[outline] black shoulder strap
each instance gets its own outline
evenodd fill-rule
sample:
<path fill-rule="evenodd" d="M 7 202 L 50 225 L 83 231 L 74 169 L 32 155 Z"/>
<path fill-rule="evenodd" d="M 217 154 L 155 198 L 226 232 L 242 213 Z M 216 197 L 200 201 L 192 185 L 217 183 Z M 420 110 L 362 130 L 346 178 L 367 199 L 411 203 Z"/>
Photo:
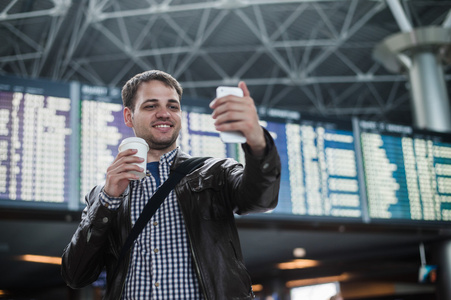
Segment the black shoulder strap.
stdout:
<path fill-rule="evenodd" d="M 208 157 L 195 157 L 187 160 L 182 163 L 173 171 L 168 178 L 157 190 L 145 206 L 139 217 L 129 234 L 121 250 L 115 272 L 116 272 L 123 258 L 130 248 L 133 242 L 138 236 L 164 200 L 177 183 L 179 183 L 182 178 L 200 166 Z"/>

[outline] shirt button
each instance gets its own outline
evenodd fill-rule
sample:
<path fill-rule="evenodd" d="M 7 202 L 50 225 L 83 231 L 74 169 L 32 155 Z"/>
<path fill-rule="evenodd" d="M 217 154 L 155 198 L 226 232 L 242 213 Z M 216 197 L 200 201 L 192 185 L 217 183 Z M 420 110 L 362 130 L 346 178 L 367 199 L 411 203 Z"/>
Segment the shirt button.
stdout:
<path fill-rule="evenodd" d="M 156 248 L 155 250 L 154 248 L 154 252 L 157 253 L 160 251 Z"/>
<path fill-rule="evenodd" d="M 155 284 L 156 287 L 159 287 L 160 284 L 157 282 Z"/>
<path fill-rule="evenodd" d="M 159 225 L 157 224 L 159 223 L 155 221 L 153 224 L 155 226 Z"/>
<path fill-rule="evenodd" d="M 103 223 L 107 223 L 109 221 L 108 217 L 105 217 L 102 219 Z"/>

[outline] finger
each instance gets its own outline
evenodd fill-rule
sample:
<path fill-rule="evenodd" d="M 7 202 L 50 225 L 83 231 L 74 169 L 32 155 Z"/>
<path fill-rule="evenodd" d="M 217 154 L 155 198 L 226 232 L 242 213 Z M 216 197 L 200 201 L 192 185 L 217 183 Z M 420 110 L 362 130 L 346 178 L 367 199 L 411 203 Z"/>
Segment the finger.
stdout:
<path fill-rule="evenodd" d="M 115 170 L 119 173 L 129 172 L 134 171 L 140 172 L 144 171 L 143 168 L 134 162 L 126 162 L 124 163 L 119 165 L 117 169 Z"/>
<path fill-rule="evenodd" d="M 242 110 L 243 111 L 234 111 L 228 110 L 214 117 L 215 121 L 214 124 L 215 126 L 224 124 L 225 123 L 229 123 L 241 121 L 248 119 L 246 112 Z"/>
<path fill-rule="evenodd" d="M 122 157 L 115 161 L 108 167 L 107 172 L 111 172 L 118 173 L 126 171 L 128 171 L 123 168 L 128 168 L 131 166 L 136 166 L 144 161 L 143 158 L 142 158 L 135 156 L 129 156 L 125 157 Z"/>
<path fill-rule="evenodd" d="M 124 184 L 131 180 L 136 180 L 140 178 L 135 174 L 130 171 L 130 172 L 111 173 L 107 173 L 106 180 L 106 182 L 110 185 L 114 186 L 120 184 L 121 182 Z M 132 170 L 138 172 L 142 172 L 137 170 Z"/>
<path fill-rule="evenodd" d="M 144 162 L 144 158 L 138 156 L 132 155 L 130 156 L 120 157 L 111 164 L 111 167 L 112 169 L 119 168 L 124 165 L 135 165 Z"/>
<path fill-rule="evenodd" d="M 228 111 L 222 114 L 218 115 L 214 122 L 215 127 L 218 131 L 227 130 L 222 126 L 225 124 L 233 124 L 234 127 L 238 126 L 242 126 L 241 130 L 247 130 L 247 128 L 251 128 L 255 127 L 254 123 L 258 124 L 258 120 L 254 119 L 246 109 L 242 111 Z M 231 126 L 227 126 L 228 129 Z"/>
<path fill-rule="evenodd" d="M 108 168 L 106 176 L 106 181 L 108 185 L 114 188 L 109 187 L 110 191 L 112 189 L 114 190 L 119 189 L 123 190 L 118 186 L 126 184 L 130 180 L 136 180 L 140 178 L 136 175 L 131 172 L 134 171 L 140 173 L 144 171 L 141 167 L 135 164 L 126 163 L 122 163 L 115 166 L 113 165 Z"/>
<path fill-rule="evenodd" d="M 118 153 L 118 156 L 128 156 L 136 154 L 139 151 L 136 149 L 127 149 Z"/>
<path fill-rule="evenodd" d="M 246 97 L 250 97 L 250 93 L 248 88 L 245 82 L 244 81 L 240 81 L 238 85 L 241 89 L 243 92 L 243 96 Z"/>
<path fill-rule="evenodd" d="M 119 197 L 125 190 L 131 180 L 137 180 L 140 178 L 139 177 L 132 173 L 124 172 L 125 173 L 111 174 L 107 173 L 105 186 L 104 190 L 107 194 L 108 195 L 112 197 Z"/>
<path fill-rule="evenodd" d="M 238 96 L 232 95 L 227 95 L 213 99 L 210 103 L 209 106 L 211 109 L 214 109 L 219 106 L 222 105 L 227 102 L 232 101 L 242 101 L 242 100 L 245 95 L 249 96 L 249 92 L 245 83 L 244 82 L 240 82 L 238 86 L 238 87 L 242 89 L 243 93 L 243 97 Z M 241 87 L 242 85 L 244 88 L 244 89 Z"/>
<path fill-rule="evenodd" d="M 215 124 L 215 129 L 218 131 L 242 131 L 242 129 L 245 125 L 244 126 L 244 121 L 240 120 L 241 121 L 228 122 L 217 124 Z"/>
<path fill-rule="evenodd" d="M 231 98 L 230 101 L 224 102 L 220 104 L 217 105 L 212 114 L 213 119 L 217 119 L 220 116 L 225 117 L 230 116 L 231 113 L 244 112 L 246 109 L 245 105 L 241 99 L 239 101 L 235 101 Z"/>
<path fill-rule="evenodd" d="M 133 154 L 137 152 L 133 150 L 131 151 L 127 150 L 125 151 L 118 154 L 118 155 L 110 166 L 108 167 L 107 172 L 111 174 L 125 172 L 129 171 L 130 170 L 126 169 L 131 167 L 135 169 L 135 167 L 139 167 L 135 164 L 139 164 L 143 162 L 144 160 L 143 158 L 133 155 Z M 125 153 L 128 152 L 130 153 Z"/>
<path fill-rule="evenodd" d="M 242 98 L 237 96 L 231 95 L 227 95 L 219 98 L 215 98 L 209 105 L 210 108 L 214 110 L 223 105 L 230 102 L 237 101 L 237 102 L 241 100 Z"/>
<path fill-rule="evenodd" d="M 135 155 L 138 151 L 137 149 L 128 149 L 118 153 L 113 162 L 113 163 L 119 160 L 124 157 L 131 157 Z"/>

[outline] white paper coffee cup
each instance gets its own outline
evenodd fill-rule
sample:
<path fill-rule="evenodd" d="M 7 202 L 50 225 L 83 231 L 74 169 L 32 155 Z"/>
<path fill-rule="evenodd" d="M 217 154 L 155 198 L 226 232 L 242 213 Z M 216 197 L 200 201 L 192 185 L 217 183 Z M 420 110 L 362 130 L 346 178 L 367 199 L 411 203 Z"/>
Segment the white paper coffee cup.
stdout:
<path fill-rule="evenodd" d="M 143 172 L 138 172 L 132 171 L 130 172 L 136 175 L 141 179 L 145 177 L 146 176 L 147 162 L 147 154 L 149 150 L 149 147 L 145 140 L 141 138 L 137 137 L 131 137 L 123 140 L 119 146 L 118 150 L 121 152 L 130 149 L 135 149 L 139 151 L 134 155 L 144 159 L 145 160 L 141 163 L 136 163 L 136 165 L 140 166 L 143 170 Z"/>

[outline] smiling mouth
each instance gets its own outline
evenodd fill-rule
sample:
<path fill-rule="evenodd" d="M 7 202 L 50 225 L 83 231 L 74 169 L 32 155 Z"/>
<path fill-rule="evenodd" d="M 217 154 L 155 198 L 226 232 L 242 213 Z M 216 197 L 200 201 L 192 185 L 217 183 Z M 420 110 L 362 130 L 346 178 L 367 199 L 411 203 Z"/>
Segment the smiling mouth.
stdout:
<path fill-rule="evenodd" d="M 156 125 L 153 127 L 158 128 L 169 128 L 173 126 L 171 125 L 163 124 L 161 125 Z"/>

